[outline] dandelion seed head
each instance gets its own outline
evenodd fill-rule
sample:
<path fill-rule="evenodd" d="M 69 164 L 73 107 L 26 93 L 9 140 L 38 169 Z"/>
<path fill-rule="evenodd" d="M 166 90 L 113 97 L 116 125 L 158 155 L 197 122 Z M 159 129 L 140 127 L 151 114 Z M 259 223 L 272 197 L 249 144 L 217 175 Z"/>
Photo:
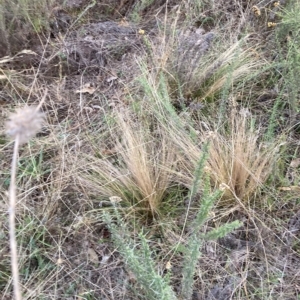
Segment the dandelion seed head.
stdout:
<path fill-rule="evenodd" d="M 14 139 L 19 138 L 19 144 L 23 144 L 27 142 L 36 135 L 36 134 L 41 128 L 43 124 L 44 120 L 44 114 L 38 110 L 35 106 L 27 106 L 18 109 L 15 113 L 10 116 L 9 120 L 6 124 L 6 131 L 7 135 Z"/>

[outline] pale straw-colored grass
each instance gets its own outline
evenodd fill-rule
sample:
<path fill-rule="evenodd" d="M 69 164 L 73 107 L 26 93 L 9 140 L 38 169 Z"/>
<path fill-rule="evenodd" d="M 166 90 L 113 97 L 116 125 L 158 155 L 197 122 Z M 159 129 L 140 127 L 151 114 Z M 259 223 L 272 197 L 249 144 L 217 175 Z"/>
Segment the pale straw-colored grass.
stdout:
<path fill-rule="evenodd" d="M 172 171 L 176 165 L 176 159 L 174 150 L 167 138 L 159 133 L 157 137 L 153 136 L 148 129 L 141 124 L 137 124 L 129 120 L 125 120 L 123 115 L 117 115 L 118 133 L 111 135 L 111 142 L 114 146 L 115 152 L 115 158 L 110 157 L 98 158 L 90 156 L 83 158 L 90 163 L 82 167 L 79 178 L 80 181 L 91 188 L 91 190 L 107 198 L 115 196 L 119 197 L 137 209 L 146 212 L 152 216 L 158 215 L 163 200 L 172 181 Z"/>

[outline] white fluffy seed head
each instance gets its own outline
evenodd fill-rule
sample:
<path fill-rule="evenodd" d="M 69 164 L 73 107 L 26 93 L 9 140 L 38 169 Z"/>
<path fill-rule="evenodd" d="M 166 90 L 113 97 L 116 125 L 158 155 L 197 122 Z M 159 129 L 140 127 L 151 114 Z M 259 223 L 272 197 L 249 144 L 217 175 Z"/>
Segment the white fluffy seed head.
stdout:
<path fill-rule="evenodd" d="M 36 135 L 36 134 L 41 128 L 43 124 L 45 115 L 34 106 L 26 106 L 18 109 L 15 113 L 10 116 L 9 120 L 6 124 L 6 132 L 10 137 L 14 139 L 19 138 L 19 144 L 23 144 L 27 142 Z"/>

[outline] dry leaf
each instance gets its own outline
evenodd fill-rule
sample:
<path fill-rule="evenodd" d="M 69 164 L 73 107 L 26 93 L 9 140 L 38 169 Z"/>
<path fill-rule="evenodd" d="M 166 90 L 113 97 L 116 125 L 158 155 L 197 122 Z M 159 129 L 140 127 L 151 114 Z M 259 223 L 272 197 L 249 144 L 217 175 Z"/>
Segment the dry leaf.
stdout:
<path fill-rule="evenodd" d="M 86 83 L 88 84 L 84 84 L 78 91 L 77 89 L 75 93 L 77 94 L 78 93 L 87 93 L 92 94 L 94 93 L 96 89 L 91 83 Z"/>
<path fill-rule="evenodd" d="M 272 28 L 278 25 L 276 24 L 278 23 L 272 22 L 267 22 L 267 26 L 268 28 Z"/>
<path fill-rule="evenodd" d="M 129 24 L 127 20 L 125 19 L 127 18 L 122 18 L 120 22 L 119 21 L 119 26 L 125 27 L 129 27 Z"/>
<path fill-rule="evenodd" d="M 171 263 L 170 262 L 169 260 L 166 264 L 166 267 L 165 265 L 166 270 L 170 270 L 172 267 Z"/>
<path fill-rule="evenodd" d="M 87 252 L 88 254 L 88 260 L 93 263 L 96 264 L 100 263 L 99 262 L 99 259 L 97 254 L 95 250 L 93 248 L 89 248 Z"/>
<path fill-rule="evenodd" d="M 292 160 L 290 164 L 291 169 L 292 168 L 296 168 L 300 166 L 300 158 L 299 158 Z"/>
<path fill-rule="evenodd" d="M 259 8 L 258 9 L 258 5 L 257 7 L 256 5 L 252 7 L 252 10 L 256 16 L 260 16 L 261 14 L 261 12 Z"/>

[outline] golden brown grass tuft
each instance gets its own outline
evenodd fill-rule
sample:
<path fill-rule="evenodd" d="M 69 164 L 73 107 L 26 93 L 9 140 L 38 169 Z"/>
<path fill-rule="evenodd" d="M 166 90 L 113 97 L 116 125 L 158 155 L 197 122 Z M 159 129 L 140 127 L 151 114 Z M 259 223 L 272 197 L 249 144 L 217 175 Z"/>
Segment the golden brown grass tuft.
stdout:
<path fill-rule="evenodd" d="M 82 169 L 79 180 L 107 199 L 114 196 L 119 197 L 143 213 L 153 216 L 158 215 L 163 201 L 172 180 L 172 171 L 176 166 L 176 159 L 174 151 L 168 139 L 158 131 L 156 136 L 149 132 L 149 128 L 145 128 L 142 123 L 136 124 L 123 118 L 125 116 L 117 115 L 118 133 L 112 135 L 112 142 L 116 151 L 115 157 L 106 157 L 102 158 L 88 157 L 90 164 Z"/>
<path fill-rule="evenodd" d="M 264 68 L 266 62 L 261 59 L 255 49 L 247 45 L 247 36 L 241 40 L 236 42 L 228 47 L 228 49 L 219 55 L 217 59 L 212 58 L 213 59 L 210 65 L 203 66 L 199 74 L 198 72 L 198 82 L 192 83 L 196 86 L 202 86 L 201 89 L 192 87 L 194 91 L 194 96 L 199 97 L 200 95 L 200 100 L 210 97 L 221 91 L 225 87 L 230 86 L 236 83 L 249 80 L 253 74 Z M 207 86 L 206 86 L 207 82 L 211 83 Z"/>
<path fill-rule="evenodd" d="M 266 143 L 260 140 L 260 133 L 252 128 L 253 120 L 247 113 L 237 112 L 234 108 L 225 129 L 219 130 L 210 130 L 210 126 L 209 121 L 202 120 L 197 126 L 199 130 L 195 132 L 196 136 L 192 139 L 186 132 L 173 130 L 168 133 L 174 144 L 180 150 L 178 154 L 179 160 L 177 176 L 177 180 L 189 188 L 193 185 L 193 172 L 197 163 L 201 156 L 203 144 L 209 143 L 205 172 L 209 175 L 213 189 L 221 189 L 224 191 L 222 200 L 219 205 L 230 205 L 234 202 L 238 201 L 247 204 L 256 196 L 263 187 L 275 168 L 275 164 L 279 154 L 280 143 Z"/>
<path fill-rule="evenodd" d="M 259 50 L 253 47 L 249 35 L 237 40 L 235 36 L 225 41 L 221 33 L 200 31 L 200 34 L 194 33 L 183 33 L 175 39 L 170 39 L 168 46 L 165 50 L 169 53 L 168 58 L 169 63 L 166 67 L 172 76 L 170 77 L 179 80 L 181 93 L 186 97 L 203 101 L 208 98 L 214 98 L 223 89 L 241 82 L 249 80 L 254 73 L 258 73 L 265 67 L 266 63 L 259 55 Z M 177 51 L 173 51 L 174 47 Z"/>
<path fill-rule="evenodd" d="M 232 118 L 228 133 L 223 135 L 218 132 L 209 132 L 204 139 L 210 142 L 209 157 L 207 163 L 207 169 L 211 176 L 212 181 L 216 185 L 224 190 L 224 198 L 229 199 L 238 199 L 245 203 L 259 191 L 271 174 L 278 154 L 278 147 L 273 144 L 268 145 L 259 141 L 259 134 L 252 129 L 246 116 L 236 112 L 230 117 Z"/>

